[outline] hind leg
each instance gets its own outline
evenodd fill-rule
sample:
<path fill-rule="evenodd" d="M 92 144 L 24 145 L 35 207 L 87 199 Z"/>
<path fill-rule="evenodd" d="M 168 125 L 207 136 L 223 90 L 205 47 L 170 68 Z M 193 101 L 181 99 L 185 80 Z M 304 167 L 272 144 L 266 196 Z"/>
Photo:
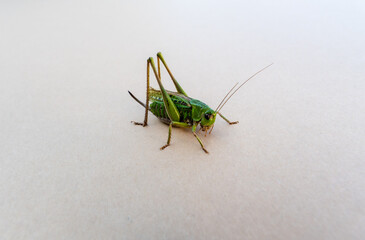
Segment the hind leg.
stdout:
<path fill-rule="evenodd" d="M 161 80 L 160 65 L 160 60 L 161 60 L 166 69 L 170 76 L 178 92 L 186 96 L 188 96 L 179 84 L 171 72 L 164 59 L 161 53 L 162 52 L 158 52 L 157 54 L 158 70 L 158 75 Z"/>
<path fill-rule="evenodd" d="M 148 124 L 148 117 L 149 95 L 149 77 L 150 75 L 149 70 L 150 62 L 151 61 L 147 60 L 147 82 L 146 97 L 145 112 L 145 116 L 144 121 L 143 123 L 131 121 L 136 125 L 142 125 L 144 127 L 148 125 L 147 122 Z"/>

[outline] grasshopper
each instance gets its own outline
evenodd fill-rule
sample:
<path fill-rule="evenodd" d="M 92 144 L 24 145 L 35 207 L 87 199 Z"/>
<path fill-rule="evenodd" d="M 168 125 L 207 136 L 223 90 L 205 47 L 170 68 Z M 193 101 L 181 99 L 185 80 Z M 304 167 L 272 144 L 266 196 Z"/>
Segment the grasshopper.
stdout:
<path fill-rule="evenodd" d="M 217 114 L 223 118 L 229 125 L 237 124 L 239 121 L 230 121 L 220 113 L 220 111 L 230 98 L 248 81 L 273 64 L 271 64 L 262 69 L 254 74 L 235 89 L 238 84 L 237 82 L 225 96 L 216 109 L 214 110 L 204 103 L 196 99 L 189 97 L 172 74 L 160 51 L 157 55 L 158 70 L 157 71 L 152 57 L 147 59 L 147 81 L 146 102 L 145 104 L 138 99 L 129 91 L 128 91 L 132 98 L 145 108 L 145 115 L 143 123 L 131 121 L 136 125 L 147 126 L 148 118 L 148 111 L 152 112 L 156 117 L 169 126 L 167 143 L 159 149 L 163 150 L 170 145 L 172 127 L 191 128 L 193 134 L 200 144 L 202 149 L 205 153 L 209 153 L 205 148 L 203 143 L 197 134 L 197 128 L 200 124 L 199 132 L 200 130 L 205 131 L 205 136 L 209 129 L 209 135 L 213 129 Z M 161 81 L 160 61 L 163 63 L 175 86 L 177 92 L 170 91 L 165 89 Z M 158 83 L 160 90 L 150 87 L 150 68 L 151 66 Z"/>

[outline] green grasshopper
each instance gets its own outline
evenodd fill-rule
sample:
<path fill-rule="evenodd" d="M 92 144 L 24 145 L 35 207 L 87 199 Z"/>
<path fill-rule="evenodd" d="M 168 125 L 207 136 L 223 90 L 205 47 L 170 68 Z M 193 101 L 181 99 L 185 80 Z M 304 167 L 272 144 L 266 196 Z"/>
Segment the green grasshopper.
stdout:
<path fill-rule="evenodd" d="M 209 134 L 211 133 L 216 119 L 217 114 L 221 116 L 230 125 L 239 123 L 237 121 L 231 122 L 219 112 L 230 98 L 248 81 L 259 73 L 273 64 L 271 64 L 257 72 L 240 85 L 235 91 L 234 90 L 238 83 L 228 92 L 215 110 L 211 109 L 208 105 L 196 99 L 189 97 L 176 80 L 167 65 L 161 53 L 162 52 L 157 53 L 158 67 L 158 71 L 157 71 L 152 57 L 148 58 L 147 63 L 147 81 L 146 102 L 145 104 L 138 99 L 129 91 L 128 91 L 132 98 L 134 99 L 145 108 L 145 115 L 143 123 L 131 121 L 136 125 L 147 126 L 148 118 L 148 111 L 151 112 L 164 123 L 169 125 L 167 144 L 166 144 L 159 149 L 163 150 L 170 145 L 172 127 L 191 128 L 193 134 L 200 144 L 205 153 L 208 153 L 197 133 L 196 129 L 200 125 L 200 130 L 205 131 L 205 136 L 210 128 Z M 161 81 L 160 60 L 164 65 L 174 84 L 177 92 L 169 91 L 165 89 Z M 153 89 L 150 85 L 149 79 L 150 77 L 150 66 L 151 66 L 158 83 L 160 90 Z M 232 91 L 233 93 L 229 96 L 228 96 Z"/>

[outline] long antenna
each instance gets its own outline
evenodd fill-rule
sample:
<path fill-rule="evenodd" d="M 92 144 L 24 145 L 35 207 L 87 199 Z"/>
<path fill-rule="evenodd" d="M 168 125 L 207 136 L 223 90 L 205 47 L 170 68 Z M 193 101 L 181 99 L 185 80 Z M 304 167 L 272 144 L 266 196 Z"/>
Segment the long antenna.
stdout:
<path fill-rule="evenodd" d="M 219 112 L 232 96 L 246 83 L 251 79 L 261 72 L 263 71 L 272 65 L 274 64 L 272 63 L 267 66 L 263 68 L 254 74 L 245 81 L 231 94 L 221 106 L 216 112 Z"/>
<path fill-rule="evenodd" d="M 215 111 L 216 113 L 218 109 L 219 108 L 226 98 L 238 84 L 238 81 L 229 91 L 222 100 Z"/>

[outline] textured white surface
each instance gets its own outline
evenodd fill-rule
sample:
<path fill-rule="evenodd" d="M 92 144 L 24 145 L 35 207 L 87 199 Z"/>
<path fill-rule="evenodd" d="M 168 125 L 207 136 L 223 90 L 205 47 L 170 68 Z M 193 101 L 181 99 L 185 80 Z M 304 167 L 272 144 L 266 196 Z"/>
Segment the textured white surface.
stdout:
<path fill-rule="evenodd" d="M 365 105 L 365 5 L 363 1 L 282 1 L 135 1 L 131 3 L 124 1 L 2 1 L 0 5 L 0 183 L 0 237 L 4 239 L 365 239 L 364 185 Z M 144 110 L 128 96 L 128 89 L 144 100 L 146 58 L 162 51 L 172 71 L 188 94 L 205 102 L 214 108 L 234 82 L 242 81 L 262 67 L 274 61 L 273 66 L 250 82 L 235 95 L 222 111 L 229 119 L 241 121 L 239 125 L 228 126 L 222 119 L 218 119 L 212 134 L 203 140 L 211 154 L 206 155 L 188 130 L 173 129 L 171 146 L 163 151 L 158 150 L 167 140 L 168 128 L 151 115 L 148 128 L 131 125 L 130 120 L 143 120 Z M 163 80 L 169 90 L 174 88 L 164 71 Z"/>

